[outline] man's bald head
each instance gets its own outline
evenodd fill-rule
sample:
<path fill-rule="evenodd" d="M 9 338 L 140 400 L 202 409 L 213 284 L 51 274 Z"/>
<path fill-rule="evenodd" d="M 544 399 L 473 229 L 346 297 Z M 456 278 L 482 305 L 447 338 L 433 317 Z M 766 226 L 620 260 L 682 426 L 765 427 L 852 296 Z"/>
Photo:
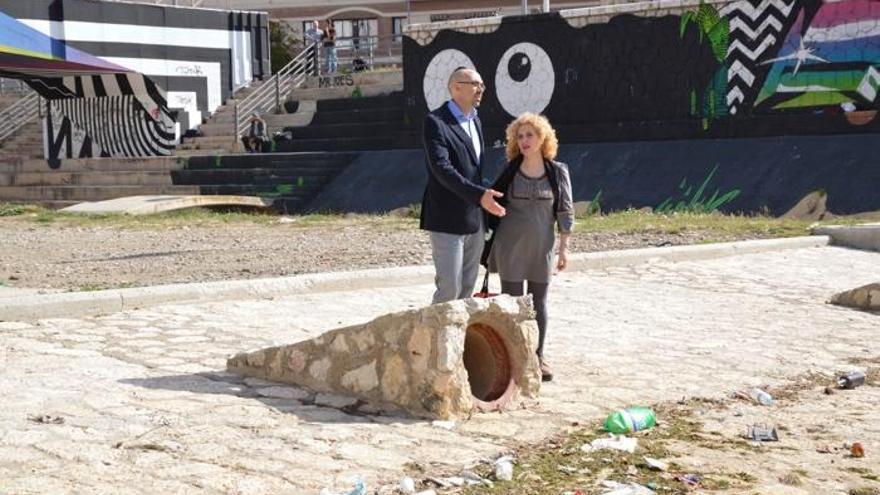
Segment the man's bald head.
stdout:
<path fill-rule="evenodd" d="M 476 70 L 465 67 L 459 67 L 454 70 L 450 76 L 448 84 L 448 89 L 453 101 L 457 104 L 462 111 L 468 113 L 475 108 L 479 107 L 485 88 L 483 81 L 480 75 Z"/>
<path fill-rule="evenodd" d="M 450 75 L 447 86 L 451 92 L 453 83 L 457 81 L 465 81 L 477 79 L 481 79 L 478 73 L 473 69 L 464 66 L 460 66 L 453 70 L 453 71 Z"/>

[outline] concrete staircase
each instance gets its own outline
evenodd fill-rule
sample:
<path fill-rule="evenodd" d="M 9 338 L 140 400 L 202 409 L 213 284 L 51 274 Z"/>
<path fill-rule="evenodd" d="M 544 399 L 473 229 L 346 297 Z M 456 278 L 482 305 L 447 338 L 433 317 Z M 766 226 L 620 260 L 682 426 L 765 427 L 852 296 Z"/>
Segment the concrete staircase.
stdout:
<path fill-rule="evenodd" d="M 71 160 L 63 160 L 57 169 L 50 168 L 46 160 L 26 157 L 3 155 L 0 159 L 0 202 L 39 204 L 51 208 L 59 208 L 85 201 L 97 201 L 135 195 L 188 194 L 199 194 L 199 187 L 174 185 L 170 171 L 182 168 L 182 161 L 173 157 L 135 158 L 122 159 L 112 158 L 95 158 Z"/>
<path fill-rule="evenodd" d="M 377 71 L 352 74 L 307 77 L 301 87 L 294 88 L 285 99 L 297 102 L 298 110 L 291 114 L 282 112 L 262 115 L 267 124 L 269 134 L 284 130 L 292 131 L 295 143 L 280 144 L 273 150 L 279 152 L 318 151 L 346 151 L 408 147 L 413 139 L 405 121 L 402 93 L 403 85 L 402 71 Z M 176 149 L 175 156 L 218 155 L 242 152 L 242 147 L 234 131 L 234 105 L 258 89 L 259 84 L 239 92 L 216 111 L 206 123 L 199 127 L 203 137 L 188 138 Z M 352 98 L 353 88 L 357 88 L 364 97 Z"/>
<path fill-rule="evenodd" d="M 180 186 L 198 186 L 200 194 L 219 195 L 251 195 L 274 200 L 273 208 L 286 213 L 303 212 L 312 198 L 356 158 L 357 153 L 283 153 L 245 154 L 218 156 L 196 156 L 188 158 L 185 167 L 171 172 L 173 183 Z"/>
<path fill-rule="evenodd" d="M 289 152 L 329 150 L 336 151 L 357 151 L 416 148 L 420 146 L 420 134 L 417 128 L 408 120 L 403 93 L 397 92 L 388 95 L 358 98 L 327 99 L 318 101 L 314 117 L 306 127 L 285 127 L 294 136 L 291 141 L 279 143 L 275 150 Z"/>
<path fill-rule="evenodd" d="M 234 97 L 229 99 L 222 105 L 216 109 L 207 122 L 201 125 L 199 129 L 202 133 L 201 137 L 186 138 L 177 147 L 173 155 L 180 156 L 219 155 L 242 152 L 242 147 L 235 131 L 235 103 L 250 95 L 262 86 L 263 82 L 255 79 L 249 87 L 239 90 Z"/>
<path fill-rule="evenodd" d="M 41 122 L 38 120 L 34 120 L 24 125 L 9 138 L 0 143 L 0 158 L 11 156 L 36 159 L 44 157 L 43 148 L 43 134 Z"/>
<path fill-rule="evenodd" d="M 234 131 L 234 98 L 216 110 L 209 121 L 200 127 L 203 136 L 187 139 L 171 157 L 137 158 L 95 158 L 63 161 L 53 170 L 42 156 L 42 133 L 38 122 L 22 130 L 4 145 L 0 157 L 0 202 L 34 203 L 58 208 L 85 201 L 98 201 L 136 195 L 251 195 L 273 200 L 273 206 L 282 212 L 304 212 L 313 198 L 364 150 L 410 147 L 419 138 L 406 123 L 402 94 L 397 92 L 380 96 L 299 101 L 296 113 L 265 115 L 270 133 L 287 128 L 292 131 L 293 140 L 279 143 L 275 153 L 253 154 L 240 153 L 240 144 Z M 384 76 L 376 85 L 397 87 L 393 76 Z M 235 95 L 241 100 L 258 88 L 258 83 Z M 321 88 L 299 88 L 315 97 Z M 337 95 L 338 88 L 327 94 Z"/>
<path fill-rule="evenodd" d="M 37 115 L 37 102 L 32 91 L 28 90 L 8 92 L 0 93 L 0 112 L 7 112 L 1 117 L 8 120 L 4 122 L 4 129 L 15 130 L 0 142 L 0 157 L 17 156 L 32 158 L 43 158 L 43 147 L 42 128 Z M 10 80 L 0 80 L 4 83 L 9 84 Z M 22 126 L 14 129 L 23 122 Z M 9 127 L 5 127 L 8 123 Z"/>

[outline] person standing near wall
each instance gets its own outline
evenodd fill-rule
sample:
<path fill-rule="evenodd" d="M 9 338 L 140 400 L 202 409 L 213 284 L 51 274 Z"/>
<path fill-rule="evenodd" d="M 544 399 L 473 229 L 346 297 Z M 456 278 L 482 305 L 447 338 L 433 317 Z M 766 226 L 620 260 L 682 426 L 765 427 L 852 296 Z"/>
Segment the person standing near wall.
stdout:
<path fill-rule="evenodd" d="M 549 381 L 554 377 L 544 357 L 544 346 L 547 329 L 547 294 L 554 268 L 553 249 L 556 242 L 554 224 L 559 232 L 555 269 L 562 271 L 567 267 L 568 240 L 574 224 L 574 212 L 570 175 L 567 165 L 554 160 L 558 149 L 558 142 L 555 131 L 546 117 L 530 113 L 523 113 L 506 128 L 508 165 L 491 188 L 504 193 L 500 203 L 508 210 L 503 220 L 489 222 L 494 231 L 488 258 L 489 269 L 499 273 L 503 293 L 518 296 L 523 295 L 523 286 L 525 281 L 532 296 L 539 332 L 539 344 L 536 352 L 539 358 L 542 380 Z"/>
<path fill-rule="evenodd" d="M 336 72 L 338 67 L 338 62 L 336 44 L 336 33 L 332 19 L 327 19 L 325 25 L 323 38 L 322 42 L 324 53 L 326 60 L 326 74 L 332 74 Z"/>
<path fill-rule="evenodd" d="M 309 46 L 311 46 L 311 52 L 309 56 L 313 63 L 313 75 L 319 75 L 320 71 L 320 60 L 318 51 L 321 41 L 324 36 L 324 32 L 320 29 L 318 20 L 314 20 L 311 27 L 306 30 L 305 37 Z"/>
<path fill-rule="evenodd" d="M 484 243 L 483 209 L 496 216 L 504 216 L 505 210 L 495 201 L 503 194 L 482 185 L 482 166 L 485 149 L 481 125 L 477 113 L 485 88 L 482 78 L 476 70 L 460 67 L 453 71 L 447 83 L 452 98 L 426 116 L 423 129 L 423 142 L 425 151 L 428 179 L 422 202 L 420 228 L 429 231 L 435 274 L 436 289 L 432 300 L 434 304 L 472 296 Z"/>

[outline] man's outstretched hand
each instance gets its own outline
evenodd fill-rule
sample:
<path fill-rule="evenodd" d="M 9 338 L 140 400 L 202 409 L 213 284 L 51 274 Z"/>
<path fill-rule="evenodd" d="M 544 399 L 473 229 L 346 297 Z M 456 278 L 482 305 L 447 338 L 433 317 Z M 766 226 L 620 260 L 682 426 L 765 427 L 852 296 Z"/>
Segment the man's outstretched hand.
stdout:
<path fill-rule="evenodd" d="M 483 208 L 490 213 L 496 216 L 503 217 L 506 213 L 506 209 L 494 200 L 503 196 L 503 193 L 491 189 L 487 189 L 482 196 L 480 200 L 480 203 Z"/>

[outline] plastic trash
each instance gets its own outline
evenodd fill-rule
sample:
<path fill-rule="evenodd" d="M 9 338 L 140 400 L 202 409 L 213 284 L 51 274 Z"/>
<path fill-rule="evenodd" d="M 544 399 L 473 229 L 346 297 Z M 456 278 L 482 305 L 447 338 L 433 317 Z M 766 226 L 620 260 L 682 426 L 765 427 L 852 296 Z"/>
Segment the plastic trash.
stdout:
<path fill-rule="evenodd" d="M 777 441 L 779 440 L 776 428 L 769 428 L 765 426 L 755 425 L 750 427 L 746 437 L 758 442 L 771 441 Z"/>
<path fill-rule="evenodd" d="M 654 427 L 656 423 L 656 419 L 654 411 L 649 408 L 643 407 L 634 407 L 616 411 L 610 414 L 605 421 L 604 425 L 604 429 L 609 432 L 617 434 L 640 431 Z"/>
<path fill-rule="evenodd" d="M 344 495 L 367 495 L 367 491 L 365 482 L 362 477 L 358 476 L 354 478 L 355 487 L 350 491 L 345 493 Z M 343 495 L 336 492 L 332 492 L 328 489 L 321 489 L 320 495 Z"/>
<path fill-rule="evenodd" d="M 505 461 L 495 463 L 494 474 L 496 479 L 503 481 L 509 481 L 513 479 L 513 466 L 512 462 L 508 460 L 503 460 Z"/>
<path fill-rule="evenodd" d="M 773 404 L 773 398 L 770 394 L 763 390 L 759 388 L 754 388 L 749 392 L 749 396 L 755 401 L 760 404 L 765 406 L 769 406 Z"/>
<path fill-rule="evenodd" d="M 847 389 L 853 389 L 864 384 L 866 378 L 865 374 L 859 371 L 854 371 L 841 376 L 837 379 L 837 383 L 840 388 Z"/>
<path fill-rule="evenodd" d="M 683 483 L 689 486 L 698 486 L 702 479 L 702 477 L 698 475 L 694 474 L 685 474 L 679 475 L 672 478 Z"/>
<path fill-rule="evenodd" d="M 606 438 L 599 438 L 594 440 L 590 443 L 582 446 L 581 450 L 585 452 L 590 452 L 598 450 L 615 450 L 633 453 L 638 443 L 636 438 L 632 438 L 621 435 L 617 436 L 612 435 Z"/>
<path fill-rule="evenodd" d="M 645 462 L 650 469 L 660 471 L 667 471 L 669 467 L 668 463 L 660 460 L 648 457 L 644 457 Z"/>
<path fill-rule="evenodd" d="M 412 477 L 406 477 L 402 478 L 399 484 L 399 489 L 401 493 L 408 494 L 415 494 L 415 483 Z"/>
<path fill-rule="evenodd" d="M 602 492 L 602 495 L 653 495 L 654 491 L 642 485 L 635 483 L 629 483 L 625 484 L 616 482 L 609 482 L 608 481 L 601 483 L 607 488 L 611 488 L 611 491 Z"/>
<path fill-rule="evenodd" d="M 857 458 L 861 458 L 865 456 L 864 446 L 859 442 L 854 442 L 850 448 L 850 452 L 852 457 Z"/>

